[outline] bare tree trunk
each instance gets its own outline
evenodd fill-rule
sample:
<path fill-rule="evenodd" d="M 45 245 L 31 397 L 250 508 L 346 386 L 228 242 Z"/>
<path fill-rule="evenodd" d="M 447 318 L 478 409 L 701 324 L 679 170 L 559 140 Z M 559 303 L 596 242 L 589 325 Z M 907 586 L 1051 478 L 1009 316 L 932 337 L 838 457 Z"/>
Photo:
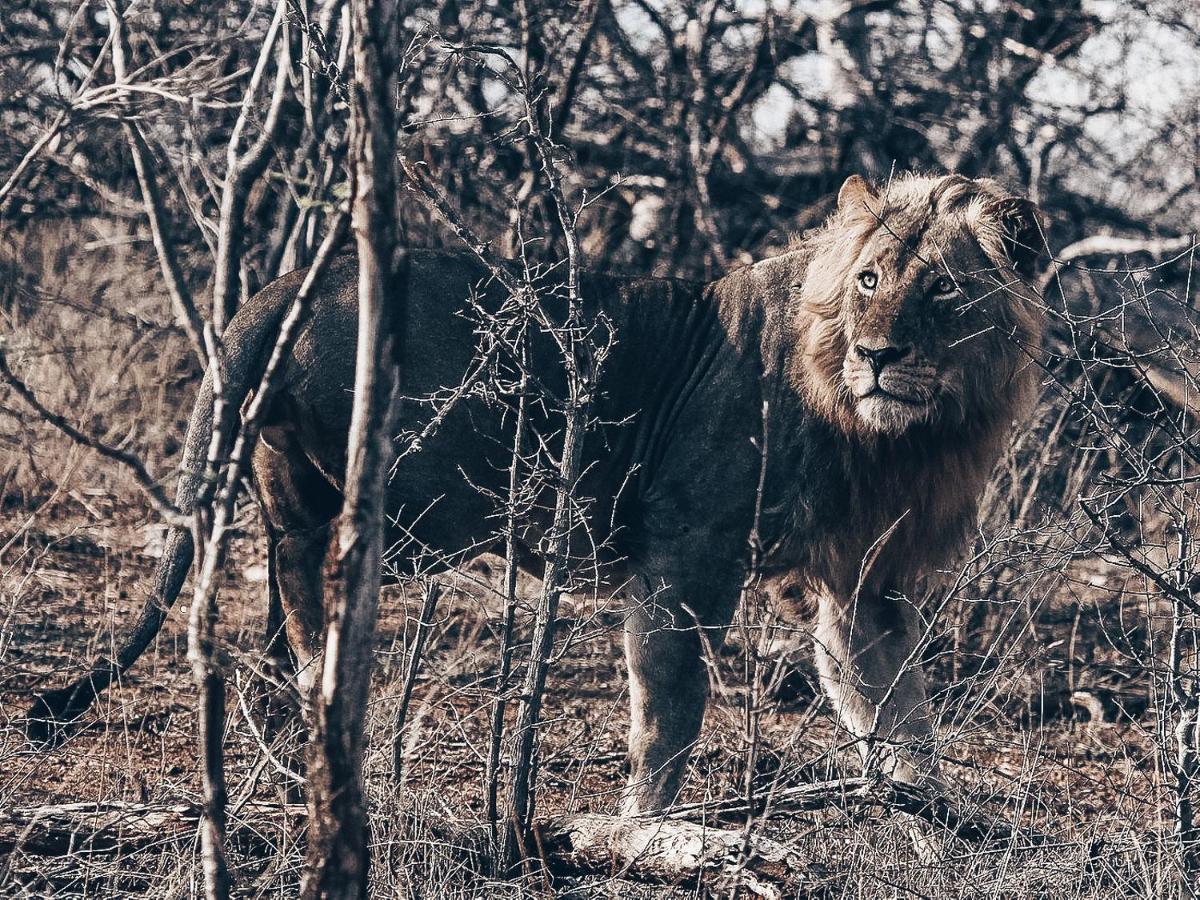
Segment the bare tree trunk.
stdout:
<path fill-rule="evenodd" d="M 1197 826 L 1195 808 L 1197 785 L 1200 780 L 1200 748 L 1197 743 L 1200 732 L 1197 719 L 1200 693 L 1195 690 L 1197 629 L 1195 613 L 1177 599 L 1172 598 L 1172 627 L 1167 672 L 1170 702 L 1167 707 L 1174 722 L 1175 743 L 1173 760 L 1175 805 L 1174 830 L 1180 856 L 1180 878 L 1179 897 L 1192 898 L 1200 869 L 1200 830 Z M 1180 594 L 1185 593 L 1188 576 L 1186 561 L 1189 557 L 1189 536 L 1185 530 L 1181 530 L 1178 549 Z"/>
<path fill-rule="evenodd" d="M 318 694 L 314 701 L 314 730 L 309 751 L 310 829 L 302 893 L 305 898 L 357 898 L 367 896 L 369 859 L 367 810 L 362 771 L 364 736 L 382 558 L 385 485 L 393 451 L 392 431 L 399 386 L 405 258 L 397 251 L 395 222 L 394 119 L 388 85 L 395 68 L 395 35 L 397 6 L 394 0 L 351 0 L 354 79 L 351 88 L 351 155 L 354 177 L 352 209 L 359 263 L 359 313 L 354 402 L 350 426 L 344 507 L 337 537 L 335 570 L 329 586 L 325 656 Z"/>
<path fill-rule="evenodd" d="M 204 791 L 204 814 L 199 822 L 202 850 L 202 863 L 205 875 L 205 896 L 210 900 L 223 900 L 229 896 L 230 880 L 228 864 L 225 853 L 227 789 L 225 774 L 224 741 L 225 721 L 225 677 L 220 664 L 199 665 L 200 673 L 199 731 L 201 740 L 202 780 Z M 211 649 L 207 655 L 212 659 Z"/>
<path fill-rule="evenodd" d="M 580 471 L 585 427 L 584 408 L 573 401 L 567 412 L 567 421 L 550 542 L 543 578 L 543 590 L 536 612 L 529 664 L 522 692 L 520 711 L 515 733 L 516 747 L 507 835 L 503 856 L 506 862 L 516 861 L 518 848 L 518 835 L 523 834 L 533 814 L 536 777 L 536 734 L 541 718 L 541 706 L 551 659 L 558 603 L 567 573 L 569 535 L 572 527 L 575 486 Z"/>
<path fill-rule="evenodd" d="M 528 338 L 523 328 L 519 341 L 521 371 L 518 387 L 517 409 L 510 466 L 505 529 L 505 598 L 500 647 L 500 669 L 495 686 L 485 775 L 486 803 L 485 813 L 489 828 L 489 850 L 494 865 L 499 869 L 507 863 L 501 857 L 506 848 L 501 840 L 499 825 L 499 794 L 501 771 L 501 755 L 504 736 L 504 722 L 512 673 L 514 629 L 517 609 L 518 561 L 517 533 L 521 486 L 521 468 L 523 460 L 527 414 L 528 370 Z"/>
<path fill-rule="evenodd" d="M 567 253 L 566 289 L 568 306 L 566 318 L 556 336 L 567 378 L 564 433 L 552 523 L 549 531 L 542 594 L 536 612 L 529 660 L 515 735 L 516 749 L 503 858 L 510 862 L 516 859 L 520 835 L 526 831 L 535 813 L 536 758 L 535 753 L 542 700 L 551 659 L 559 598 L 568 577 L 570 536 L 576 521 L 576 485 L 581 472 L 582 454 L 592 393 L 604 353 L 594 345 L 595 336 L 589 322 L 585 322 L 579 288 L 581 262 L 575 219 L 568 210 L 552 142 L 541 129 L 532 89 L 522 81 L 529 140 L 541 162 L 549 196 L 565 241 Z"/>

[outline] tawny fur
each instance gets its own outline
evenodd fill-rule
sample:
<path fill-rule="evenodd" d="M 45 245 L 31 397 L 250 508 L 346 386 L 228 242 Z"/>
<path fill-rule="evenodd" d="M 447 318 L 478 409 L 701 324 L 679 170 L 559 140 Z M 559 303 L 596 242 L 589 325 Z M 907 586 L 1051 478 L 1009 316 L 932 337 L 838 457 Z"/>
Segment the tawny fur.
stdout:
<path fill-rule="evenodd" d="M 881 745 L 884 768 L 909 781 L 937 780 L 932 718 L 913 657 L 921 622 L 910 600 L 917 579 L 951 558 L 975 520 L 977 499 L 1013 425 L 1033 394 L 1041 327 L 1036 296 L 1026 283 L 1039 242 L 1037 210 L 986 180 L 909 176 L 877 189 L 852 177 L 826 227 L 782 254 L 708 284 L 586 275 L 580 288 L 590 314 L 604 313 L 617 333 L 593 412 L 604 425 L 588 438 L 580 495 L 586 499 L 588 532 L 571 549 L 580 559 L 593 556 L 596 588 L 624 599 L 630 684 L 630 780 L 623 807 L 632 813 L 662 808 L 673 800 L 701 724 L 707 691 L 704 646 L 720 644 L 748 572 L 750 531 L 757 518 L 765 574 L 780 593 L 817 607 L 814 635 L 821 678 L 846 728 L 867 747 Z M 283 382 L 253 461 L 267 531 L 272 630 L 282 627 L 302 684 L 311 681 L 323 618 L 322 558 L 341 499 L 357 319 L 354 260 L 336 263 L 314 296 L 313 314 L 284 369 Z M 403 456 L 387 493 L 399 569 L 448 564 L 494 546 L 493 497 L 506 494 L 506 450 L 513 445 L 511 401 L 494 390 L 471 392 L 414 454 Z M 406 289 L 402 429 L 420 433 L 447 392 L 471 369 L 478 337 L 459 312 L 474 287 L 483 287 L 483 304 L 498 302 L 478 264 L 465 257 L 412 251 Z M 173 532 L 142 621 L 116 654 L 67 687 L 40 696 L 30 715 L 30 734 L 51 740 L 146 649 L 183 584 L 192 554 L 190 534 Z M 226 395 L 238 405 L 263 368 L 273 332 L 303 277 L 298 272 L 269 286 L 238 313 L 227 332 Z M 190 509 L 211 430 L 211 386 L 205 381 L 189 429 L 177 502 Z M 562 384 L 555 347 L 537 340 L 532 364 L 545 385 Z M 534 516 L 522 538 L 534 548 L 547 523 Z M 537 407 L 529 424 L 548 433 L 557 425 Z M 952 278 L 953 296 L 935 292 Z"/>

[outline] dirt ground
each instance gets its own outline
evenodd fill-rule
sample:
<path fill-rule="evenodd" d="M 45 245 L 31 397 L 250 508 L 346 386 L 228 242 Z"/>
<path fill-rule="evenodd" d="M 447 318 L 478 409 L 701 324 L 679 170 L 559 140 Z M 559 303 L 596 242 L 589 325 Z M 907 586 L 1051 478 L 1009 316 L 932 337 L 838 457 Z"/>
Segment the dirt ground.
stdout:
<path fill-rule="evenodd" d="M 946 838 L 934 854 L 914 852 L 913 823 L 897 813 L 829 810 L 761 822 L 762 833 L 791 842 L 811 862 L 812 895 L 843 897 L 1163 896 L 1169 872 L 1159 848 L 1163 802 L 1149 682 L 1121 669 L 1122 652 L 1103 624 L 1125 616 L 1095 562 L 1088 583 L 1020 611 L 1019 622 L 988 647 L 952 627 L 930 653 L 949 780 L 966 806 L 1049 835 L 1045 847 L 980 847 Z M 140 512 L 83 495 L 59 500 L 49 514 L 6 508 L 0 528 L 0 808 L 12 810 L 77 801 L 175 802 L 198 799 L 194 691 L 186 661 L 185 612 L 178 608 L 152 650 L 122 684 L 106 694 L 63 747 L 37 752 L 25 744 L 19 720 L 33 690 L 58 685 L 129 626 L 149 585 L 162 530 L 142 523 Z M 399 784 L 391 776 L 393 718 L 420 597 L 388 588 L 382 606 L 368 767 L 375 823 L 375 875 L 379 896 L 421 897 L 544 894 L 547 885 L 534 873 L 523 883 L 489 884 L 465 873 L 439 827 L 481 821 L 487 724 L 497 663 L 494 601 L 478 587 L 448 592 L 439 611 L 403 738 L 406 764 Z M 265 576 L 253 512 L 247 509 L 221 596 L 221 629 L 230 677 L 227 745 L 234 863 L 239 895 L 288 897 L 296 890 L 302 823 L 292 812 L 286 746 L 267 754 L 260 741 L 251 672 L 263 632 Z M 618 612 L 575 597 L 565 604 L 559 633 L 570 637 L 552 673 L 541 763 L 542 811 L 613 811 L 623 772 L 627 714 Z M 770 689 L 762 699 L 756 784 L 760 790 L 855 772 L 855 759 L 831 750 L 843 742 L 815 685 L 799 629 L 780 626 Z M 195 841 L 190 838 L 127 854 L 79 851 L 51 858 L 17 849 L 0 860 L 0 896 L 192 896 L 201 886 Z M 683 800 L 716 799 L 745 791 L 745 642 L 735 627 L 731 644 L 713 666 L 714 696 Z M 641 888 L 615 878 L 555 883 L 556 894 L 667 896 L 671 888 Z M 1002 661 L 964 680 L 962 668 L 985 656 Z M 471 573 L 483 583 L 499 574 L 486 560 Z"/>

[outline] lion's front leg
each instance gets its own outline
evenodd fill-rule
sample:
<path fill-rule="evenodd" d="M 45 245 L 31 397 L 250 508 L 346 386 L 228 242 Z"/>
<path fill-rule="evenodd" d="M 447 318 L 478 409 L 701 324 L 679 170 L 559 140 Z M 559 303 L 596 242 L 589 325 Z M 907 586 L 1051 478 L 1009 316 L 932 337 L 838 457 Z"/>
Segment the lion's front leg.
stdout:
<path fill-rule="evenodd" d="M 878 762 L 882 771 L 903 782 L 940 789 L 942 785 L 934 745 L 933 717 L 927 702 L 924 679 L 915 650 L 921 636 L 921 621 L 916 609 L 907 599 L 893 593 L 861 594 L 855 603 L 823 591 L 818 598 L 818 612 L 814 638 L 820 680 L 844 726 L 856 740 L 865 763 Z"/>
<path fill-rule="evenodd" d="M 676 799 L 689 758 L 701 730 L 708 691 L 708 675 L 703 655 L 720 647 L 737 598 L 737 583 L 722 586 L 712 583 L 690 591 L 680 584 L 670 585 L 663 578 L 639 577 L 628 593 L 624 642 L 629 672 L 630 720 L 629 748 L 630 774 L 620 809 L 626 816 L 666 810 Z"/>
<path fill-rule="evenodd" d="M 707 696 L 707 677 L 702 660 L 702 652 L 696 631 L 651 630 L 644 632 L 636 625 L 626 629 L 625 647 L 629 670 L 630 687 L 629 780 L 622 796 L 621 811 L 627 816 L 668 809 L 677 796 L 687 762 L 702 725 Z"/>

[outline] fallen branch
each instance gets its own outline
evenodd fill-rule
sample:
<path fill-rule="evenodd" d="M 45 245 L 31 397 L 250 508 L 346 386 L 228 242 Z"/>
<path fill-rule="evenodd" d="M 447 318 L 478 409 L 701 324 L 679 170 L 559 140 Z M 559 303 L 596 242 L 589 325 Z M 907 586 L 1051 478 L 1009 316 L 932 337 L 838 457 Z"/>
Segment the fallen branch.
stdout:
<path fill-rule="evenodd" d="M 1143 253 L 1160 258 L 1187 252 L 1195 246 L 1196 238 L 1191 235 L 1157 239 L 1143 238 L 1126 238 L 1108 235 L 1093 235 L 1072 243 L 1058 252 L 1054 257 L 1057 262 L 1064 263 L 1091 256 L 1123 256 Z"/>
<path fill-rule="evenodd" d="M 1107 235 L 1092 235 L 1071 243 L 1054 254 L 1049 267 L 1042 271 L 1035 281 L 1039 291 L 1045 291 L 1059 275 L 1060 268 L 1075 265 L 1081 260 L 1096 257 L 1126 257 L 1137 254 L 1146 254 L 1159 260 L 1181 256 L 1196 249 L 1196 238 L 1193 234 L 1169 238 L 1130 238 Z"/>
<path fill-rule="evenodd" d="M 187 802 L 155 805 L 104 801 L 13 808 L 0 813 L 0 853 L 22 852 L 46 856 L 64 856 L 79 852 L 123 852 L 169 846 L 176 841 L 193 842 L 203 808 L 198 804 Z M 246 832 L 261 832 L 261 819 L 272 814 L 304 815 L 304 806 L 297 804 L 283 805 L 251 801 L 242 807 Z"/>
<path fill-rule="evenodd" d="M 755 837 L 747 854 L 744 830 L 714 828 L 688 821 L 632 819 L 600 815 L 581 815 L 535 821 L 532 847 L 537 849 L 550 871 L 567 874 L 612 876 L 653 884 L 704 886 L 710 893 L 724 895 L 737 886 L 752 896 L 770 898 L 795 895 L 807 879 L 805 860 L 785 845 L 762 837 Z"/>
<path fill-rule="evenodd" d="M 737 821 L 749 814 L 778 816 L 835 807 L 846 811 L 872 807 L 904 813 L 923 820 L 963 840 L 984 845 L 1004 844 L 1019 841 L 1029 846 L 1046 842 L 1046 836 L 1014 826 L 1007 822 L 982 815 L 966 813 L 946 797 L 932 795 L 916 787 L 885 778 L 852 777 L 790 787 L 765 795 L 753 810 L 748 808 L 743 797 L 736 797 L 723 801 L 681 805 L 672 809 L 667 818 L 689 819 L 712 816 L 722 821 Z"/>

